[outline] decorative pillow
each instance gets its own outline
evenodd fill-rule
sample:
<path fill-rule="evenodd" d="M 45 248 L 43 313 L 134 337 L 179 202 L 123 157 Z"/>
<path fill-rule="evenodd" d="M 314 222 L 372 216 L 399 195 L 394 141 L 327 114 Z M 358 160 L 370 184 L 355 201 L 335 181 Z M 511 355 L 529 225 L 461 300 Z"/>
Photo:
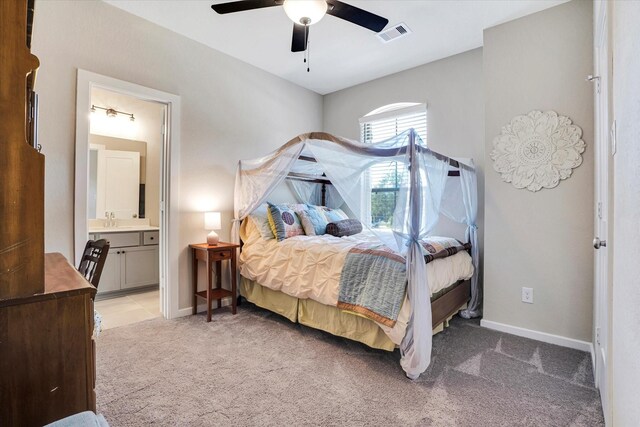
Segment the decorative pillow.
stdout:
<path fill-rule="evenodd" d="M 274 239 L 275 237 L 273 232 L 270 226 L 268 218 L 268 209 L 266 204 L 263 204 L 252 212 L 249 216 L 254 223 L 256 227 L 259 231 L 263 239 L 266 240 Z"/>
<path fill-rule="evenodd" d="M 426 263 L 433 261 L 435 259 L 444 258 L 465 250 L 469 250 L 472 246 L 468 243 L 463 243 L 453 238 L 434 236 L 430 236 L 421 242 Z"/>
<path fill-rule="evenodd" d="M 326 218 L 323 213 L 316 209 L 312 208 L 296 212 L 298 215 L 303 227 L 305 234 L 311 236 L 318 235 L 322 235 L 326 234 L 326 230 L 327 222 Z"/>
<path fill-rule="evenodd" d="M 274 235 L 279 242 L 287 238 L 304 234 L 304 230 L 296 213 L 290 206 L 305 206 L 303 205 L 275 205 L 271 203 L 268 203 L 268 220 Z"/>
<path fill-rule="evenodd" d="M 324 212 L 325 207 L 323 206 L 314 205 L 306 203 L 305 205 L 307 209 L 313 209 L 318 211 L 319 212 Z"/>
<path fill-rule="evenodd" d="M 326 233 L 334 236 L 339 237 L 348 236 L 360 233 L 363 229 L 362 225 L 360 221 L 356 219 L 345 219 L 340 221 L 332 222 L 328 223 L 326 227 Z"/>
<path fill-rule="evenodd" d="M 350 218 L 340 209 L 332 209 L 324 207 L 323 210 L 324 210 L 324 214 L 327 220 L 327 222 L 335 222 L 348 219 Z"/>

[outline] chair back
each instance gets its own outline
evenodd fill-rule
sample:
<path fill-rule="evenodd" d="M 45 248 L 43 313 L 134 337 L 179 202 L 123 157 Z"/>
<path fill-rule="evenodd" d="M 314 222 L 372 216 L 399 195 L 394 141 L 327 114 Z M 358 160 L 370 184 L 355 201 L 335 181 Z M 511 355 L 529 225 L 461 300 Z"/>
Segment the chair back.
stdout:
<path fill-rule="evenodd" d="M 102 272 L 108 253 L 110 245 L 108 241 L 104 239 L 99 240 L 89 240 L 86 245 L 78 270 L 95 288 L 98 288 L 99 283 Z"/>

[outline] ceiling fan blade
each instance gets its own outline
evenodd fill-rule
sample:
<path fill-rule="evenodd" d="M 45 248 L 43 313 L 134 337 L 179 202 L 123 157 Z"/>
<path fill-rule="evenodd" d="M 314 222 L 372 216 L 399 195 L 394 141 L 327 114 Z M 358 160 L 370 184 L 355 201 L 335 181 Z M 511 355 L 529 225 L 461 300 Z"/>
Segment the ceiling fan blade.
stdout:
<path fill-rule="evenodd" d="M 219 14 L 224 14 L 244 11 L 262 8 L 277 6 L 281 6 L 284 0 L 246 0 L 242 1 L 236 1 L 218 4 L 214 4 L 210 7 Z"/>
<path fill-rule="evenodd" d="M 291 51 L 294 52 L 301 52 L 307 50 L 307 44 L 308 38 L 309 28 L 310 27 L 294 23 L 292 40 Z"/>
<path fill-rule="evenodd" d="M 388 19 L 351 5 L 342 2 L 338 0 L 327 0 L 328 8 L 327 13 L 368 29 L 375 32 L 380 32 L 389 23 Z"/>

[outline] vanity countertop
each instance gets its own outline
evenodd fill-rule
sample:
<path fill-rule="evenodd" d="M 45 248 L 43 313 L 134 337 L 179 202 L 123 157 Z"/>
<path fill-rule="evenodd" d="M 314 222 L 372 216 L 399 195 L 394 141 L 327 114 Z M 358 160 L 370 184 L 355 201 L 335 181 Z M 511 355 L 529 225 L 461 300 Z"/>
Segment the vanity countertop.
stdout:
<path fill-rule="evenodd" d="M 109 233 L 138 232 L 143 231 L 158 231 L 160 227 L 145 225 L 130 225 L 132 226 L 126 226 L 109 227 L 107 228 L 103 227 L 99 227 L 89 228 L 89 234 L 102 233 L 100 234 Z"/>

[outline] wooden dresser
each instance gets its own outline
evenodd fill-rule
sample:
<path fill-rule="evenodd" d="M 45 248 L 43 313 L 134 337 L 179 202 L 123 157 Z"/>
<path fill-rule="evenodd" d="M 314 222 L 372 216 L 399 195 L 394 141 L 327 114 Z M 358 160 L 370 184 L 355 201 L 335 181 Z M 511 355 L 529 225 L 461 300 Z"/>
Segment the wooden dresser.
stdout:
<path fill-rule="evenodd" d="M 0 426 L 40 426 L 81 411 L 95 410 L 95 361 L 93 340 L 93 301 L 96 291 L 61 254 L 44 254 L 44 157 L 39 151 L 37 140 L 37 97 L 33 91 L 39 61 L 30 51 L 31 32 L 35 0 L 0 0 Z"/>
<path fill-rule="evenodd" d="M 96 291 L 60 253 L 45 254 L 45 292 L 25 297 L 0 300 L 0 426 L 40 426 L 76 413 L 88 410 L 95 411 L 95 347 L 93 339 L 93 301 Z"/>

